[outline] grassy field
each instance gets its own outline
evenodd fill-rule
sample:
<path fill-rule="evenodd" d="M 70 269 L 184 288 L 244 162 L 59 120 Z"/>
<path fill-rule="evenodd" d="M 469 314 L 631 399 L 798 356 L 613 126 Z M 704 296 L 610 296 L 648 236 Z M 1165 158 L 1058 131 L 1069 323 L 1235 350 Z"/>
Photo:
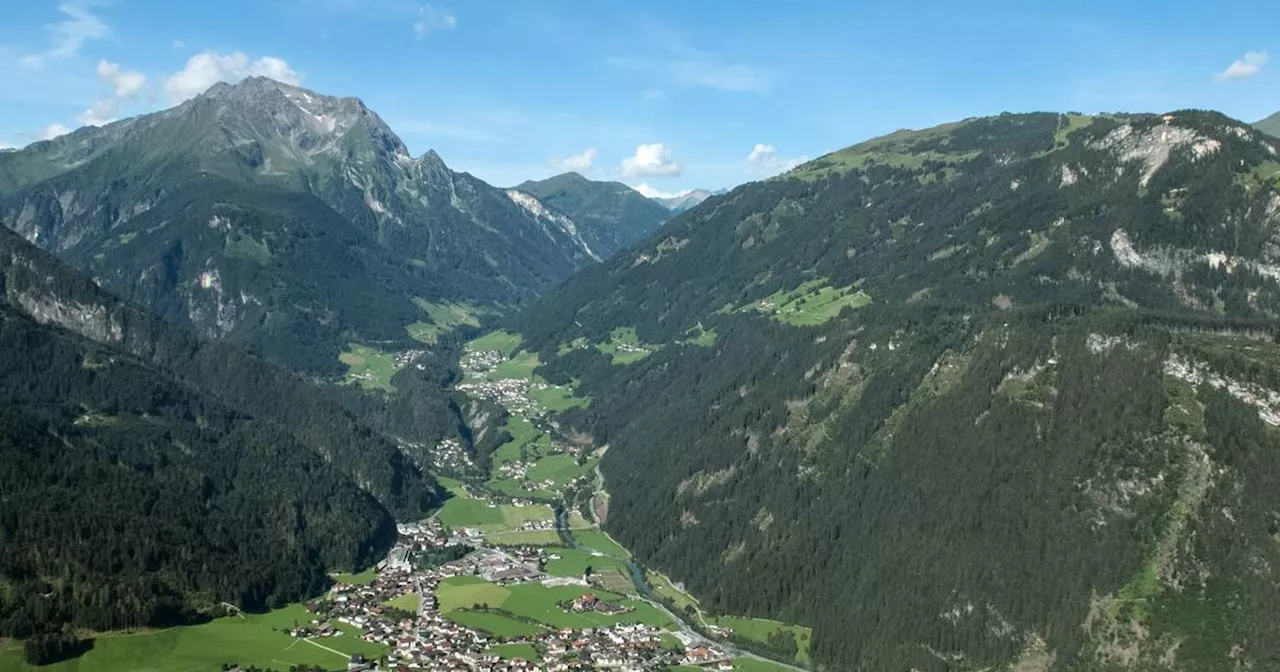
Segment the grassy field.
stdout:
<path fill-rule="evenodd" d="M 500 526 L 505 525 L 503 512 L 500 508 L 493 506 L 482 500 L 475 499 L 468 496 L 456 494 L 447 500 L 437 514 L 437 518 L 442 524 L 451 529 L 476 528 L 495 525 Z"/>
<path fill-rule="evenodd" d="M 526 480 L 539 485 L 545 481 L 551 481 L 551 488 L 557 489 L 562 488 L 582 476 L 589 473 L 595 468 L 596 460 L 589 457 L 584 464 L 578 465 L 575 457 L 565 454 L 555 454 L 542 458 L 529 468 L 526 474 Z"/>
<path fill-rule="evenodd" d="M 662 633 L 660 636 L 661 646 L 666 649 L 681 651 L 685 651 L 685 648 L 678 638 L 669 633 Z"/>
<path fill-rule="evenodd" d="M 539 405 L 548 411 L 557 412 L 576 407 L 587 407 L 590 403 L 590 397 L 577 397 L 573 386 L 551 385 L 542 380 L 540 376 L 534 376 L 534 382 L 547 385 L 546 387 L 529 389 L 529 396 Z"/>
<path fill-rule="evenodd" d="M 620 595 L 578 586 L 547 587 L 537 583 L 527 583 L 509 587 L 510 595 L 502 606 L 503 610 L 520 617 L 527 618 L 554 628 L 575 628 L 596 627 L 621 623 L 643 623 L 659 627 L 673 627 L 671 620 L 661 611 L 645 602 L 626 599 Z M 591 591 L 603 599 L 634 607 L 633 612 L 612 616 L 592 612 L 578 614 L 565 611 L 559 607 L 558 603 L 571 600 Z"/>
<path fill-rule="evenodd" d="M 336 582 L 357 585 L 369 585 L 374 581 L 377 575 L 376 569 L 370 568 L 357 574 L 337 573 L 330 574 L 330 577 Z"/>
<path fill-rule="evenodd" d="M 649 572 L 646 577 L 648 581 L 658 595 L 672 601 L 680 611 L 689 606 L 698 609 L 698 600 L 688 593 L 679 590 L 667 576 L 657 572 Z"/>
<path fill-rule="evenodd" d="M 680 341 L 682 344 L 700 347 L 710 347 L 714 345 L 718 337 L 718 335 L 715 329 L 706 330 L 699 324 L 685 334 L 689 337 L 684 340 Z"/>
<path fill-rule="evenodd" d="M 534 645 L 523 643 L 518 644 L 502 644 L 491 647 L 489 651 L 504 659 L 509 660 L 519 658 L 529 661 L 539 661 L 541 657 Z"/>
<path fill-rule="evenodd" d="M 58 672 L 210 672 L 229 662 L 285 670 L 291 665 L 319 665 L 331 670 L 344 667 L 350 654 L 360 653 L 376 659 L 387 652 L 386 648 L 348 636 L 317 639 L 314 644 L 289 637 L 286 631 L 295 624 L 309 622 L 312 617 L 299 604 L 264 614 L 250 614 L 219 619 L 206 624 L 128 634 L 113 634 L 97 637 L 93 649 L 80 658 L 48 666 L 32 667 L 25 665 L 21 648 L 0 652 L 0 670 Z M 315 645 L 320 644 L 340 653 L 326 650 Z"/>
<path fill-rule="evenodd" d="M 502 513 L 504 523 L 509 527 L 518 527 L 527 522 L 538 522 L 554 520 L 554 511 L 548 505 L 526 505 L 522 506 L 504 505 L 499 507 Z"/>
<path fill-rule="evenodd" d="M 748 658 L 738 658 L 733 661 L 733 670 L 744 672 L 791 672 L 791 668 L 786 667 L 772 662 Z"/>
<path fill-rule="evenodd" d="M 533 624 L 523 622 L 498 613 L 463 610 L 456 610 L 444 614 L 445 617 L 461 625 L 486 632 L 499 637 L 524 637 L 538 635 L 546 629 Z"/>
<path fill-rule="evenodd" d="M 638 622 L 660 627 L 670 627 L 674 624 L 662 611 L 642 601 L 626 599 L 621 595 L 579 586 L 546 587 L 539 583 L 525 583 L 503 587 L 472 577 L 456 577 L 443 581 L 436 590 L 442 612 L 455 619 L 474 604 L 487 604 L 490 609 L 498 609 L 518 619 L 525 619 L 554 628 L 580 628 Z M 565 611 L 558 604 L 569 601 L 593 591 L 598 597 L 635 608 L 629 613 L 612 616 L 592 612 L 579 614 Z M 500 621 L 513 621 L 509 618 L 496 619 L 492 626 L 497 627 Z M 481 615 L 473 612 L 464 618 L 475 618 Z M 483 616 L 502 616 L 487 613 Z"/>
<path fill-rule="evenodd" d="M 549 550 L 560 558 L 547 561 L 546 572 L 554 576 L 573 577 L 581 577 L 588 566 L 595 571 L 611 568 L 625 570 L 624 562 L 616 558 L 605 556 L 594 556 L 587 552 L 570 548 L 558 548 Z"/>
<path fill-rule="evenodd" d="M 437 518 L 444 525 L 452 529 L 477 528 L 489 534 L 520 534 L 512 530 L 527 522 L 548 521 L 554 518 L 554 511 L 546 504 L 516 506 L 511 504 L 497 505 L 470 496 L 454 481 L 442 480 L 442 484 L 453 494 L 445 503 L 437 514 Z"/>
<path fill-rule="evenodd" d="M 581 512 L 575 510 L 570 512 L 569 519 L 569 528 L 572 530 L 591 530 L 595 528 L 594 524 L 586 519 Z"/>
<path fill-rule="evenodd" d="M 515 379 L 530 379 L 534 377 L 533 372 L 540 364 L 538 354 L 522 351 L 497 366 L 487 374 L 487 378 L 493 381 Z"/>
<path fill-rule="evenodd" d="M 812 638 L 812 629 L 807 627 L 786 624 L 781 622 L 765 619 L 752 619 L 727 616 L 718 616 L 710 620 L 718 625 L 732 628 L 737 636 L 753 640 L 767 645 L 770 637 L 780 631 L 789 631 L 794 632 L 798 649 L 797 660 L 802 663 L 808 663 L 808 652 Z"/>
<path fill-rule="evenodd" d="M 460 609 L 467 609 L 486 604 L 491 608 L 500 607 L 511 594 L 507 588 L 486 581 L 478 577 L 468 576 L 458 576 L 442 580 L 435 590 L 440 612 L 448 612 Z"/>
<path fill-rule="evenodd" d="M 413 302 L 427 313 L 429 322 L 415 322 L 405 327 L 409 334 L 413 338 L 427 344 L 436 344 L 440 336 L 460 326 L 480 327 L 478 316 L 488 311 L 466 303 L 432 303 L 415 296 Z"/>
<path fill-rule="evenodd" d="M 466 350 L 473 352 L 497 351 L 509 358 L 516 350 L 522 341 L 523 336 L 500 330 L 489 333 L 466 344 Z"/>
<path fill-rule="evenodd" d="M 783 175 L 806 180 L 816 179 L 831 174 L 841 174 L 856 168 L 864 168 L 872 163 L 905 168 L 919 168 L 927 161 L 937 161 L 947 163 L 957 163 L 976 157 L 978 152 L 955 153 L 917 150 L 912 145 L 918 142 L 946 134 L 966 123 L 962 121 L 945 124 L 931 128 L 918 130 L 900 130 L 820 157 L 816 160 L 805 164 Z"/>
<path fill-rule="evenodd" d="M 859 308 L 872 302 L 870 296 L 852 287 L 832 287 L 824 277 L 803 283 L 793 290 L 781 290 L 766 298 L 746 305 L 740 311 L 756 311 L 769 314 L 778 321 L 798 326 L 815 326 L 826 322 L 833 318 L 846 307 Z"/>
<path fill-rule="evenodd" d="M 589 549 L 601 552 L 606 555 L 626 560 L 631 559 L 631 554 L 623 547 L 614 541 L 605 533 L 595 530 L 574 532 L 574 537 L 579 544 Z"/>
<path fill-rule="evenodd" d="M 591 578 L 591 584 L 599 586 L 602 590 L 630 596 L 637 596 L 638 592 L 631 578 L 629 570 L 613 568 L 607 568 L 595 571 Z"/>
<path fill-rule="evenodd" d="M 552 546 L 561 543 L 558 534 L 552 530 L 534 530 L 530 531 L 507 531 L 486 533 L 486 539 L 489 543 L 500 546 Z"/>
<path fill-rule="evenodd" d="M 1058 128 L 1055 133 L 1055 149 L 1061 149 L 1070 145 L 1070 134 L 1079 129 L 1088 125 L 1093 121 L 1094 117 L 1087 115 L 1069 114 L 1062 116 L 1066 119 L 1060 119 Z"/>
<path fill-rule="evenodd" d="M 611 332 L 611 340 L 606 343 L 597 344 L 596 348 L 601 352 L 611 357 L 612 363 L 622 365 L 633 363 L 642 359 L 656 351 L 660 346 L 641 343 L 634 327 L 628 326 L 616 328 Z"/>
<path fill-rule="evenodd" d="M 420 598 L 416 593 L 407 593 L 407 594 L 388 600 L 383 603 L 390 607 L 400 609 L 407 612 L 416 613 L 419 606 Z"/>
<path fill-rule="evenodd" d="M 551 437 L 537 427 L 529 420 L 521 416 L 511 415 L 504 426 L 505 430 L 511 435 L 512 439 L 498 448 L 493 455 L 494 464 L 502 464 L 520 461 L 522 448 L 527 456 L 532 458 L 546 454 L 551 450 Z"/>
<path fill-rule="evenodd" d="M 397 371 L 394 360 L 394 354 L 385 352 L 355 343 L 348 343 L 349 349 L 339 355 L 339 360 L 349 368 L 344 381 L 348 384 L 355 384 L 365 389 L 374 390 L 395 391 L 390 381 Z"/>

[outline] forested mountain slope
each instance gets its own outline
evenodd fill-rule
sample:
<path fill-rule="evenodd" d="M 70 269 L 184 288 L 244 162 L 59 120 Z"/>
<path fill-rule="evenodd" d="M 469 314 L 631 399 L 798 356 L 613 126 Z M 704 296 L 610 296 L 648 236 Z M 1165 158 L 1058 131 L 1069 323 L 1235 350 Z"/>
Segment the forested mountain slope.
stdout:
<path fill-rule="evenodd" d="M 282 369 L 226 343 L 204 341 L 104 292 L 93 282 L 11 232 L 0 229 L 0 287 L 4 304 L 43 324 L 62 327 L 86 339 L 137 358 L 141 363 L 215 398 L 231 409 L 281 425 L 299 442 L 399 515 L 418 515 L 438 501 L 434 479 L 420 471 L 394 445 L 362 425 L 340 405 L 337 390 L 314 386 Z M 18 358 L 26 344 L 17 339 L 5 347 Z"/>
<path fill-rule="evenodd" d="M 406 325 L 428 319 L 420 305 L 454 302 L 500 306 L 518 305 L 595 258 L 570 221 L 547 210 L 534 199 L 496 189 L 471 176 L 451 171 L 433 151 L 415 159 L 376 114 L 354 98 L 332 98 L 263 78 L 252 78 L 234 86 L 222 84 L 172 109 L 74 133 L 0 155 L 0 222 L 98 279 L 106 289 L 147 306 L 170 321 L 190 325 L 207 337 L 231 339 L 292 368 L 329 375 L 343 370 L 337 356 L 349 343 L 409 343 Z"/>
<path fill-rule="evenodd" d="M 1280 293 L 1280 211 L 1275 140 L 1214 112 L 1184 111 L 1165 116 L 1004 115 L 887 136 L 828 155 L 772 180 L 740 187 L 671 221 L 646 243 L 580 275 L 525 313 L 519 327 L 553 381 L 575 380 L 592 405 L 562 418 L 611 446 L 601 465 L 611 492 L 607 526 L 645 562 L 686 583 L 712 611 L 770 616 L 815 627 L 811 655 L 827 669 L 1265 669 L 1279 665 L 1280 561 L 1280 347 L 1276 343 Z M 599 345 L 625 337 L 635 354 L 618 363 Z"/>
<path fill-rule="evenodd" d="M 218 612 L 222 603 L 256 610 L 302 599 L 323 590 L 331 570 L 353 571 L 381 559 L 396 536 L 392 512 L 417 516 L 436 500 L 434 486 L 392 447 L 358 425 L 324 394 L 276 367 L 222 345 L 204 345 L 154 318 L 119 303 L 10 232 L 0 233 L 0 484 L 0 636 L 25 638 L 39 634 L 177 624 Z"/>
<path fill-rule="evenodd" d="M 610 257 L 622 249 L 649 236 L 665 221 L 671 217 L 671 213 L 659 203 L 646 197 L 623 183 L 590 180 L 577 173 L 570 172 L 539 181 L 526 181 L 514 189 L 532 195 L 545 204 L 567 215 L 576 225 L 578 233 L 594 253 L 604 258 Z"/>

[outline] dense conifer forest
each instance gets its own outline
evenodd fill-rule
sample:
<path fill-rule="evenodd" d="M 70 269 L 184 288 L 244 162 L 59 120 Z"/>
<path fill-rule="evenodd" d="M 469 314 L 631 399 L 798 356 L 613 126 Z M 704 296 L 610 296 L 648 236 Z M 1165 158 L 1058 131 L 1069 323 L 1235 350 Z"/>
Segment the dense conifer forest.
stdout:
<path fill-rule="evenodd" d="M 564 419 L 611 447 L 602 465 L 611 493 L 607 527 L 641 559 L 689 586 L 712 611 L 778 618 L 815 627 L 812 655 L 825 669 L 992 669 L 1021 662 L 1058 669 L 1187 669 L 1224 669 L 1241 660 L 1263 668 L 1280 664 L 1272 605 L 1280 599 L 1269 570 L 1280 562 L 1280 502 L 1267 486 L 1280 472 L 1275 386 L 1280 380 L 1276 271 L 1279 196 L 1264 167 L 1274 160 L 1274 141 L 1218 114 L 1188 111 L 1161 116 L 1085 118 L 1068 115 L 1008 115 L 882 138 L 823 157 L 789 174 L 710 199 L 612 263 L 586 270 L 514 324 L 547 363 L 541 371 L 555 382 L 575 381 L 594 402 Z M 625 325 L 653 349 L 642 359 L 621 366 L 591 346 Z M 834 315 L 810 319 L 809 305 L 848 286 L 867 296 Z"/>

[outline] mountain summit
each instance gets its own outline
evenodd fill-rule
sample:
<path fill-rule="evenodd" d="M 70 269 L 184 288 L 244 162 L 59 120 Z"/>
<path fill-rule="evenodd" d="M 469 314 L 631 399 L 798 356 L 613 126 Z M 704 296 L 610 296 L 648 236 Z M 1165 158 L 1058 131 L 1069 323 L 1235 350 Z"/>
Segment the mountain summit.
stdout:
<path fill-rule="evenodd" d="M 569 172 L 539 181 L 526 181 L 514 189 L 533 195 L 544 203 L 566 214 L 577 224 L 579 233 L 590 246 L 604 257 L 611 256 L 619 250 L 648 236 L 672 215 L 669 211 L 623 183 L 592 181 L 577 173 Z"/>
<path fill-rule="evenodd" d="M 1272 136 L 1280 137 L 1280 111 L 1259 121 L 1253 125 L 1260 130 Z"/>
<path fill-rule="evenodd" d="M 497 189 L 470 175 L 451 171 L 434 151 L 415 159 L 380 117 L 356 98 L 334 98 L 262 77 L 216 86 L 174 108 L 71 134 L 0 155 L 0 222 L 96 277 L 106 289 L 149 306 L 171 321 L 190 324 L 204 335 L 241 341 L 274 358 L 309 371 L 338 372 L 337 353 L 348 343 L 405 339 L 405 325 L 425 317 L 413 301 L 519 305 L 597 257 L 569 218 L 547 210 L 533 198 Z"/>

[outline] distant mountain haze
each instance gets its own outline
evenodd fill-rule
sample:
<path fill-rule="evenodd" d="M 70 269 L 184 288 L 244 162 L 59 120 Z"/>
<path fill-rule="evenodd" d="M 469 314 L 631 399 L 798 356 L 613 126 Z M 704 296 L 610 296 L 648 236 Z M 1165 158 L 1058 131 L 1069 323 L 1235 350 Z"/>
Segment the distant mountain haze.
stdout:
<path fill-rule="evenodd" d="M 1259 121 L 1253 125 L 1260 130 L 1273 136 L 1280 137 L 1280 111 Z"/>
<path fill-rule="evenodd" d="M 668 209 L 653 200 L 646 198 L 632 188 L 622 183 L 594 181 L 572 172 L 537 181 L 527 181 L 514 188 L 532 195 L 548 206 L 565 214 L 575 223 L 579 234 L 590 249 L 606 258 L 653 233 L 661 224 L 673 215 Z"/>

